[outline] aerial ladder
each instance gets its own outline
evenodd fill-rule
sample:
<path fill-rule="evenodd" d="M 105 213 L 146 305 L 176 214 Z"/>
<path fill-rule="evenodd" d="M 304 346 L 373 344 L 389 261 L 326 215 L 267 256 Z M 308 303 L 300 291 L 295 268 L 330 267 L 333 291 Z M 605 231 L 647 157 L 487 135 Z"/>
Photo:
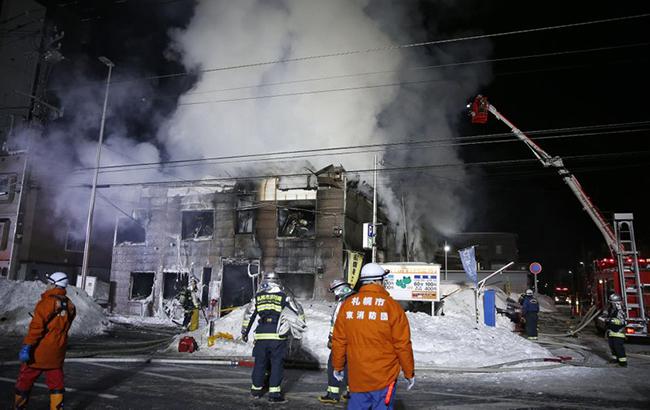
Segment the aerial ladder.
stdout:
<path fill-rule="evenodd" d="M 487 122 L 490 113 L 510 128 L 511 132 L 520 140 L 527 145 L 544 167 L 555 169 L 571 190 L 604 237 L 608 247 L 617 260 L 618 276 L 623 305 L 626 315 L 628 326 L 632 326 L 638 336 L 648 336 L 648 321 L 646 317 L 638 258 L 638 253 L 635 242 L 632 213 L 615 213 L 613 228 L 606 220 L 590 199 L 575 176 L 564 166 L 562 158 L 550 155 L 540 147 L 499 112 L 494 106 L 490 104 L 485 96 L 479 95 L 468 105 L 472 123 L 483 124 Z"/>

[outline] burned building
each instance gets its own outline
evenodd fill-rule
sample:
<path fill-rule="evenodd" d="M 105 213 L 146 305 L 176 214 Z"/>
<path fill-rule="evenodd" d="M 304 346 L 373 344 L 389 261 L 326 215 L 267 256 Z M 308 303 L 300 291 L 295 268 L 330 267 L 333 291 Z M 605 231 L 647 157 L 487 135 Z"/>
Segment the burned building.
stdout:
<path fill-rule="evenodd" d="M 372 204 L 369 198 L 347 182 L 344 170 L 340 167 L 331 166 L 308 176 L 266 178 L 261 181 L 240 181 L 227 183 L 145 187 L 142 191 L 140 201 L 131 218 L 121 218 L 116 225 L 111 274 L 115 289 L 112 308 L 120 314 L 151 315 L 164 309 L 190 277 L 194 277 L 202 288 L 202 302 L 206 305 L 212 300 L 218 300 L 222 309 L 246 304 L 253 295 L 256 280 L 248 274 L 273 271 L 279 274 L 287 286 L 300 298 L 329 298 L 328 285 L 332 279 L 342 277 L 347 251 L 362 252 L 362 223 L 372 221 Z"/>

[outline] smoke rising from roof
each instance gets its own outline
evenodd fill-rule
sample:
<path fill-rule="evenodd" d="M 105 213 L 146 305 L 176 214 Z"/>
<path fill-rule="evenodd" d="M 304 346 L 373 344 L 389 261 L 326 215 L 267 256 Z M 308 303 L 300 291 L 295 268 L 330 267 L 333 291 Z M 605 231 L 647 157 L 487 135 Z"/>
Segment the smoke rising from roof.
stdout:
<path fill-rule="evenodd" d="M 459 68 L 452 71 L 421 70 L 414 73 L 413 67 L 480 58 L 487 54 L 487 44 L 457 45 L 443 49 L 419 49 L 367 53 L 205 72 L 203 70 L 332 53 L 348 50 L 362 50 L 430 39 L 437 32 L 429 20 L 426 32 L 413 3 L 339 0 L 318 1 L 292 0 L 279 1 L 242 0 L 236 1 L 202 1 L 197 4 L 194 16 L 186 29 L 173 30 L 171 50 L 179 55 L 187 69 L 202 73 L 193 88 L 181 97 L 179 107 L 159 131 L 159 138 L 171 158 L 180 159 L 427 139 L 444 139 L 452 137 L 454 124 L 467 99 L 478 89 L 480 75 L 475 68 Z M 430 259 L 435 248 L 434 235 L 459 231 L 468 218 L 462 187 L 468 182 L 464 171 L 453 170 L 446 174 L 413 173 L 383 174 L 380 183 L 381 198 L 392 221 L 400 223 L 397 239 L 400 244 L 403 236 L 403 211 L 408 222 L 410 248 L 414 251 L 413 258 Z M 383 156 L 385 166 L 398 166 L 461 162 L 455 147 L 441 147 L 434 149 L 417 149 L 385 152 Z M 301 171 L 305 165 L 301 162 L 221 167 L 185 168 L 184 173 L 243 174 L 254 168 L 278 171 Z M 309 158 L 312 167 L 317 168 L 333 163 L 341 163 L 347 170 L 372 168 L 373 154 Z M 398 86 L 363 88 L 369 86 L 422 80 L 430 82 Z M 378 71 L 382 74 L 332 78 L 337 76 Z M 318 91 L 352 87 L 363 89 L 322 93 Z M 328 78 L 316 81 L 294 82 L 313 78 Z M 320 93 L 286 96 L 279 95 L 312 92 Z M 371 181 L 371 175 L 363 174 L 359 178 Z"/>

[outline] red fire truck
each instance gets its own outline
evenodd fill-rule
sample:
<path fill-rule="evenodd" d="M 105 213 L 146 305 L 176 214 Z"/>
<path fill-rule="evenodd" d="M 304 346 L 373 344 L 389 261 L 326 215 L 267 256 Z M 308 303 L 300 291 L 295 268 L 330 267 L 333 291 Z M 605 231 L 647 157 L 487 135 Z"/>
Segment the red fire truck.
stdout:
<path fill-rule="evenodd" d="M 628 335 L 648 337 L 648 324 L 650 320 L 646 315 L 645 307 L 650 301 L 649 291 L 650 283 L 650 275 L 647 268 L 647 260 L 639 258 L 634 235 L 633 218 L 632 213 L 615 213 L 611 225 L 592 202 L 575 176 L 565 166 L 561 157 L 550 155 L 508 120 L 482 95 L 478 95 L 468 107 L 472 123 L 483 124 L 487 122 L 490 114 L 509 127 L 512 133 L 529 148 L 543 166 L 555 169 L 563 180 L 571 190 L 604 237 L 613 257 L 597 263 L 597 276 L 600 308 L 605 310 L 607 297 L 612 293 L 620 294 L 626 315 L 627 323 L 626 331 Z M 604 323 L 602 316 L 596 322 Z M 642 275 L 640 265 L 645 267 Z"/>
<path fill-rule="evenodd" d="M 642 307 L 646 306 L 650 306 L 650 259 L 638 259 L 641 293 L 642 299 L 640 304 L 632 267 L 633 259 L 628 257 L 624 263 L 625 282 L 624 286 L 625 292 L 622 291 L 616 258 L 604 258 L 594 261 L 594 269 L 593 284 L 595 301 L 594 302 L 600 310 L 607 310 L 607 297 L 613 293 L 626 295 L 628 311 L 628 324 L 625 331 L 628 336 L 647 336 L 644 332 L 641 323 L 642 317 Z M 597 318 L 596 323 L 597 328 L 604 331 L 605 324 L 602 316 Z"/>

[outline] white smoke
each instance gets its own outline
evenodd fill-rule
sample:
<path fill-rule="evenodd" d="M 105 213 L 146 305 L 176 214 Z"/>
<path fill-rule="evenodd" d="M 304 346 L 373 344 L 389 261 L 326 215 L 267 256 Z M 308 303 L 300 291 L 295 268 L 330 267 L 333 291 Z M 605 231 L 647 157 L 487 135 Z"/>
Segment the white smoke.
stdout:
<path fill-rule="evenodd" d="M 446 51 L 426 50 L 372 52 L 317 59 L 211 71 L 204 70 L 355 50 L 362 50 L 395 45 L 432 32 L 419 29 L 419 22 L 410 21 L 404 6 L 386 6 L 385 2 L 338 0 L 296 0 L 274 1 L 253 0 L 223 1 L 199 1 L 188 28 L 174 31 L 172 49 L 179 54 L 186 69 L 202 73 L 193 89 L 181 97 L 179 106 L 160 131 L 159 136 L 171 158 L 178 159 L 220 156 L 413 140 L 452 138 L 459 111 L 480 85 L 477 68 L 456 69 L 452 72 L 436 70 L 412 71 L 412 67 L 483 58 L 487 52 L 486 45 L 457 46 Z M 410 247 L 416 251 L 414 257 L 430 258 L 435 247 L 434 235 L 461 230 L 468 217 L 461 187 L 469 181 L 461 168 L 434 175 L 427 171 L 417 174 L 383 174 L 380 183 L 381 196 L 392 222 L 402 222 L 402 196 L 408 223 Z M 456 148 L 415 149 L 386 152 L 384 165 L 388 168 L 413 165 L 461 163 Z M 314 168 L 339 162 L 348 170 L 372 168 L 372 154 L 328 156 L 308 159 Z M 250 163 L 237 168 L 231 164 L 226 167 L 213 166 L 183 170 L 188 175 L 209 172 L 219 174 L 251 170 Z M 379 74 L 285 84 L 290 81 L 383 71 Z M 271 95 L 300 93 L 350 87 L 361 89 L 267 98 Z M 396 87 L 366 87 L 376 85 L 436 79 L 436 81 Z M 277 169 L 302 170 L 303 162 L 274 164 Z M 404 224 L 400 223 L 397 239 L 401 244 Z M 369 173 L 360 178 L 371 181 Z"/>

